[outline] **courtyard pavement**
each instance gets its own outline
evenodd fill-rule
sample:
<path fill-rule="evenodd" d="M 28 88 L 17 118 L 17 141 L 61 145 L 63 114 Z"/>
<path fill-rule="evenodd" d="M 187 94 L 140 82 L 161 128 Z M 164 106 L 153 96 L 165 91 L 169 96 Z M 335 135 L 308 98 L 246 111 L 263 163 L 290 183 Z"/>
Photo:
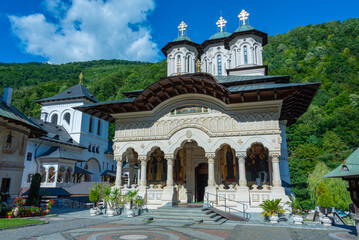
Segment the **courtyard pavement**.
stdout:
<path fill-rule="evenodd" d="M 154 221 L 150 223 L 144 222 L 141 217 L 129 218 L 125 218 L 121 216 L 109 217 L 104 215 L 93 217 L 89 217 L 89 210 L 58 210 L 54 209 L 53 213 L 58 213 L 58 216 L 42 218 L 49 222 L 48 224 L 0 231 L 0 240 L 27 239 L 34 239 L 45 240 L 49 239 L 60 240 L 77 239 L 81 240 L 90 239 L 172 239 L 184 240 L 189 239 L 222 240 L 224 239 L 233 240 L 299 240 L 344 239 L 359 239 L 354 235 L 355 227 L 324 227 L 320 224 L 312 223 L 307 223 L 303 226 L 299 226 L 288 222 L 275 225 L 268 223 L 258 221 L 242 222 L 236 222 L 228 221 L 221 225 L 191 224 L 160 222 Z"/>

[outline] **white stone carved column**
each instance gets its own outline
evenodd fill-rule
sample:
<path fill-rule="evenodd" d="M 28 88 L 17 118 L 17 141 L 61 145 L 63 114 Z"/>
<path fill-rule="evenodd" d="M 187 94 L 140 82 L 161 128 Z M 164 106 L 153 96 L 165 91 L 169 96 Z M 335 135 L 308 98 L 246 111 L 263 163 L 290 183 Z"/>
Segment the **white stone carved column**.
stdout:
<path fill-rule="evenodd" d="M 115 186 L 117 187 L 121 187 L 122 185 L 122 170 L 123 162 L 121 157 L 115 157 L 115 161 L 117 161 L 116 177 Z"/>
<path fill-rule="evenodd" d="M 175 205 L 178 203 L 177 196 L 176 188 L 173 185 L 173 161 L 174 157 L 173 154 L 165 154 L 165 158 L 167 161 L 167 183 L 166 181 L 167 186 L 165 188 L 164 186 L 162 197 L 162 204 L 171 205 Z"/>
<path fill-rule="evenodd" d="M 213 187 L 215 186 L 214 171 L 214 163 L 215 153 L 207 153 L 206 156 L 208 160 L 208 185 L 209 187 Z"/>
<path fill-rule="evenodd" d="M 167 154 L 169 155 L 165 155 L 165 159 L 167 160 L 167 176 L 166 185 L 170 187 L 173 187 L 173 162 L 174 158 L 173 154 Z"/>
<path fill-rule="evenodd" d="M 139 156 L 138 159 L 141 163 L 141 171 L 140 171 L 141 173 L 140 182 L 139 186 L 144 187 L 147 185 L 147 156 Z"/>
<path fill-rule="evenodd" d="M 281 187 L 281 179 L 280 174 L 279 159 L 280 153 L 271 153 L 272 161 L 273 180 L 273 187 Z"/>
<path fill-rule="evenodd" d="M 242 153 L 238 153 L 237 155 L 239 167 L 239 186 L 242 187 L 247 187 L 246 171 L 245 168 L 245 161 L 246 153 L 244 152 L 240 152 Z"/>
<path fill-rule="evenodd" d="M 45 183 L 46 183 L 50 182 L 48 180 L 49 173 L 49 169 L 47 168 L 45 169 L 46 173 Z"/>

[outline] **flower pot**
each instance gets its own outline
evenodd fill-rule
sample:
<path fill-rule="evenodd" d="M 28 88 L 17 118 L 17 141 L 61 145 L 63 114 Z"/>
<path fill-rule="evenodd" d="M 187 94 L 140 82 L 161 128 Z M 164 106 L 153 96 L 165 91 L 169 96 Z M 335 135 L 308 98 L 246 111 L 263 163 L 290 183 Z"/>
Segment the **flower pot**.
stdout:
<path fill-rule="evenodd" d="M 297 225 L 303 224 L 304 219 L 303 218 L 301 215 L 295 215 L 294 214 L 293 219 L 294 224 L 299 224 Z"/>
<path fill-rule="evenodd" d="M 115 211 L 112 209 L 108 209 L 107 211 L 107 215 L 110 216 L 114 216 L 115 215 Z"/>
<path fill-rule="evenodd" d="M 321 219 L 321 223 L 325 226 L 331 226 L 332 225 L 332 221 L 327 217 L 322 217 Z"/>
<path fill-rule="evenodd" d="M 95 216 L 100 214 L 100 209 L 97 207 L 92 208 L 90 210 L 90 214 L 91 216 Z"/>
<path fill-rule="evenodd" d="M 270 215 L 269 219 L 271 223 L 278 223 L 279 219 L 278 215 L 272 215 L 274 214 Z"/>
<path fill-rule="evenodd" d="M 9 219 L 13 218 L 11 217 L 13 216 L 8 216 Z"/>
<path fill-rule="evenodd" d="M 134 217 L 135 213 L 132 209 L 129 209 L 127 212 L 127 217 L 131 218 Z"/>
<path fill-rule="evenodd" d="M 17 206 L 14 210 L 14 214 L 13 212 L 14 217 L 18 217 L 20 212 L 18 207 Z"/>
<path fill-rule="evenodd" d="M 50 210 L 51 209 L 47 209 L 45 210 L 46 214 L 49 214 Z"/>

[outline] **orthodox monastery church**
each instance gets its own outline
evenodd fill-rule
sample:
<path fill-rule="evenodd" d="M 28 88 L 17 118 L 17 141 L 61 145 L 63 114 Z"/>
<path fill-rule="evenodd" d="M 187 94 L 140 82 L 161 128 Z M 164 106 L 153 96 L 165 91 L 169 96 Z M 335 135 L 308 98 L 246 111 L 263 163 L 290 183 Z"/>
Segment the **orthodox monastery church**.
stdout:
<path fill-rule="evenodd" d="M 148 208 L 157 208 L 161 206 L 204 201 L 219 207 L 226 200 L 229 205 L 246 211 L 259 211 L 259 206 L 264 200 L 280 198 L 284 204 L 287 200 L 286 191 L 290 185 L 287 148 L 285 131 L 287 126 L 293 124 L 308 108 L 321 83 L 290 83 L 290 76 L 269 76 L 267 66 L 263 65 L 262 49 L 267 43 L 267 34 L 262 32 L 247 24 L 248 13 L 243 10 L 240 14 L 241 26 L 233 33 L 223 32 L 226 21 L 221 17 L 217 23 L 220 31 L 201 44 L 194 43 L 185 33 L 187 25 L 183 22 L 179 25 L 180 35 L 173 41 L 165 45 L 161 50 L 167 57 L 168 76 L 161 79 L 144 89 L 122 93 L 128 98 L 107 102 L 94 103 L 75 107 L 75 109 L 115 124 L 116 128 L 113 149 L 117 166 L 116 187 L 122 188 L 122 192 L 135 189 L 144 197 Z M 121 176 L 124 162 L 130 165 L 129 175 L 133 175 L 135 163 L 140 167 L 140 181 L 129 188 L 123 185 Z"/>
<path fill-rule="evenodd" d="M 113 154 L 112 145 L 108 140 L 108 131 L 109 123 L 96 117 L 86 114 L 74 109 L 75 107 L 100 102 L 80 83 L 52 97 L 35 101 L 42 105 L 41 112 L 41 119 L 31 118 L 31 121 L 41 128 L 46 131 L 47 135 L 36 138 L 29 138 L 24 162 L 25 167 L 23 172 L 22 181 L 22 187 L 30 187 L 31 179 L 36 172 L 40 172 L 42 176 L 41 188 L 55 188 L 70 187 L 77 183 L 88 182 L 99 182 L 103 181 L 114 182 L 116 162 L 113 159 Z"/>

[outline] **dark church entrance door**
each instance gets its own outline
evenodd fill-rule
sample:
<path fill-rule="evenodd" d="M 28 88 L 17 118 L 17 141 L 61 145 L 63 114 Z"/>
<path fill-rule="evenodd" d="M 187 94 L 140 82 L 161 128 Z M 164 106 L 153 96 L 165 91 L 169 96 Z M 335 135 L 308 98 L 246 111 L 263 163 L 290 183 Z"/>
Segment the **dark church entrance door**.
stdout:
<path fill-rule="evenodd" d="M 195 177 L 196 195 L 196 202 L 203 202 L 204 200 L 205 188 L 208 184 L 208 164 L 206 163 L 200 163 L 195 169 Z"/>

